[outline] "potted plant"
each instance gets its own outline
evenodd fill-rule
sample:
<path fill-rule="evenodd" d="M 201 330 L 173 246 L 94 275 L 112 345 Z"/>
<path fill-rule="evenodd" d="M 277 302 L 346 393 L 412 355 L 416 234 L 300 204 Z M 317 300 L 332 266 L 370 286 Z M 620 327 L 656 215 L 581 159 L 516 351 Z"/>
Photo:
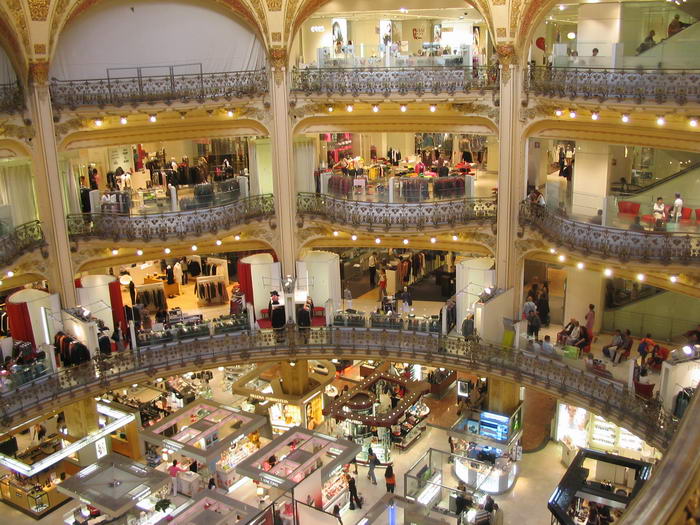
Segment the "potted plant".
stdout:
<path fill-rule="evenodd" d="M 166 498 L 160 500 L 156 503 L 154 507 L 156 511 L 165 512 L 167 511 L 171 504 L 171 500 L 170 500 Z"/>

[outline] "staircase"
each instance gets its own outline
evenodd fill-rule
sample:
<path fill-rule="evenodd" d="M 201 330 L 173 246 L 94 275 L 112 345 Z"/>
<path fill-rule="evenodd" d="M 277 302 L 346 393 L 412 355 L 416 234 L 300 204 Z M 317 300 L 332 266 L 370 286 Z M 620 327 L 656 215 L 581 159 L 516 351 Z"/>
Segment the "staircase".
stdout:
<path fill-rule="evenodd" d="M 639 196 L 645 192 L 654 190 L 667 183 L 700 169 L 700 160 L 672 174 L 667 177 L 663 178 L 644 186 L 634 186 L 626 191 L 624 192 L 625 196 Z M 613 191 L 619 191 L 619 183 L 616 183 L 617 188 L 613 187 Z"/>

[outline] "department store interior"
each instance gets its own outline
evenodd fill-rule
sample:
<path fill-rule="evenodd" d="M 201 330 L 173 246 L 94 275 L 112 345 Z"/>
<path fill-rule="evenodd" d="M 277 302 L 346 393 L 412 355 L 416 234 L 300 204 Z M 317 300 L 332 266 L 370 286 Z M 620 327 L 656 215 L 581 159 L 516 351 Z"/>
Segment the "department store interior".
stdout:
<path fill-rule="evenodd" d="M 674 429 L 687 427 L 700 377 L 700 275 L 696 271 L 700 244 L 700 141 L 695 138 L 700 101 L 676 114 L 665 104 L 594 104 L 590 95 L 537 102 L 508 99 L 510 57 L 503 52 L 520 26 L 479 8 L 446 0 L 427 7 L 414 1 L 376 6 L 343 0 L 298 7 L 268 0 L 259 13 L 196 0 L 108 0 L 90 5 L 73 1 L 53 41 L 51 49 L 44 92 L 17 63 L 24 57 L 0 37 L 0 118 L 18 85 L 28 98 L 0 127 L 0 505 L 11 524 L 72 525 L 381 525 L 624 524 L 677 454 Z M 531 20 L 511 6 L 525 29 L 514 70 L 519 83 L 554 84 L 558 75 L 697 70 L 698 9 L 667 1 L 580 2 L 541 5 Z M 222 93 L 218 84 L 264 69 L 265 86 L 259 94 Z M 389 95 L 353 93 L 343 78 L 368 84 L 375 74 L 390 77 Z M 458 71 L 457 93 L 410 84 Z M 595 250 L 599 239 L 626 239 L 623 251 Z M 159 95 L 162 86 L 188 85 L 185 95 Z M 110 99 L 131 88 L 139 92 L 129 104 Z M 177 38 L 163 38 L 151 25 L 156 19 Z M 683 514 L 691 524 L 700 511 L 688 503 Z M 607 132 L 589 131 L 603 119 Z"/>

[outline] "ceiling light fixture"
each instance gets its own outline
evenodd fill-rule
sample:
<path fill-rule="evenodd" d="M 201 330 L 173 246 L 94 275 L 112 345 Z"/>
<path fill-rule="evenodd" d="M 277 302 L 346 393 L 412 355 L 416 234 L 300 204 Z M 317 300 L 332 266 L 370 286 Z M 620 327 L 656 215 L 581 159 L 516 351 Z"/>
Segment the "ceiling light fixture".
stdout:
<path fill-rule="evenodd" d="M 402 241 L 404 245 L 405 245 L 409 244 L 409 240 L 407 239 L 403 239 L 403 241 Z"/>
<path fill-rule="evenodd" d="M 597 121 L 599 118 L 599 112 L 597 111 L 593 111 L 591 115 L 591 119 L 595 121 Z"/>
<path fill-rule="evenodd" d="M 221 246 L 223 242 L 221 241 L 223 240 L 217 239 L 215 242 L 215 243 L 217 246 Z"/>
<path fill-rule="evenodd" d="M 118 249 L 112 249 L 111 251 L 112 255 L 118 255 Z"/>
<path fill-rule="evenodd" d="M 605 268 L 603 274 L 607 277 L 611 277 L 613 274 L 613 270 L 609 268 Z"/>
<path fill-rule="evenodd" d="M 379 112 L 379 108 L 380 109 L 378 104 L 374 104 L 372 107 L 372 111 L 375 113 Z"/>
<path fill-rule="evenodd" d="M 333 231 L 333 236 L 337 237 L 339 234 L 339 232 L 337 231 Z"/>
<path fill-rule="evenodd" d="M 406 112 L 407 110 L 407 105 L 405 104 L 401 104 L 400 107 L 400 111 L 402 112 Z"/>
<path fill-rule="evenodd" d="M 165 254 L 169 254 L 171 253 L 171 249 L 169 248 L 165 248 L 164 251 Z"/>
<path fill-rule="evenodd" d="M 436 112 L 437 108 L 438 107 L 434 104 L 431 104 L 430 107 L 430 112 Z"/>
<path fill-rule="evenodd" d="M 561 262 L 564 262 L 566 260 L 566 256 L 562 254 L 558 256 L 558 260 Z"/>
<path fill-rule="evenodd" d="M 127 124 L 128 120 L 126 116 L 122 116 L 121 118 L 120 116 L 120 124 L 125 125 Z"/>
<path fill-rule="evenodd" d="M 227 116 L 229 117 L 233 117 L 234 116 L 234 112 L 232 110 L 228 110 L 227 112 Z"/>
<path fill-rule="evenodd" d="M 103 122 L 102 118 L 96 118 L 94 122 L 95 126 L 99 127 L 102 126 Z"/>
<path fill-rule="evenodd" d="M 630 117 L 629 114 L 622 114 L 621 116 L 621 120 L 623 123 L 627 123 L 630 121 Z"/>
<path fill-rule="evenodd" d="M 435 237 L 431 237 L 430 242 L 433 244 L 435 244 L 437 240 Z"/>
<path fill-rule="evenodd" d="M 452 238 L 453 241 L 458 241 L 458 237 L 457 235 L 453 235 Z"/>
<path fill-rule="evenodd" d="M 143 250 L 138 248 L 136 252 L 137 256 L 142 256 L 143 254 Z"/>
<path fill-rule="evenodd" d="M 577 115 L 575 110 L 570 110 L 569 113 L 569 117 L 573 119 L 576 118 Z"/>
<path fill-rule="evenodd" d="M 354 108 L 355 107 L 351 104 L 348 104 L 346 107 L 346 111 L 349 112 L 353 112 Z"/>
<path fill-rule="evenodd" d="M 637 273 L 636 279 L 639 281 L 644 281 L 645 279 L 645 275 L 641 273 L 639 273 L 638 275 Z"/>
<path fill-rule="evenodd" d="M 675 275 L 671 275 L 669 278 L 669 279 L 672 283 L 676 283 L 678 281 L 678 277 Z"/>
<path fill-rule="evenodd" d="M 379 238 L 375 238 L 375 242 L 376 244 L 380 244 L 381 243 L 381 239 Z"/>
<path fill-rule="evenodd" d="M 665 125 L 666 121 L 664 116 L 659 116 L 656 121 L 657 125 L 661 126 Z"/>
<path fill-rule="evenodd" d="M 155 123 L 157 119 L 157 116 L 155 114 L 151 114 L 149 117 L 149 121 L 152 123 Z"/>
<path fill-rule="evenodd" d="M 562 116 L 563 112 L 561 109 L 558 109 L 553 112 L 556 114 L 554 115 L 558 117 Z"/>
<path fill-rule="evenodd" d="M 197 251 L 198 249 L 197 245 L 192 245 L 191 247 L 192 251 Z"/>
<path fill-rule="evenodd" d="M 584 269 L 585 266 L 583 262 L 578 262 L 576 266 L 580 270 Z"/>
<path fill-rule="evenodd" d="M 235 241 L 239 241 L 241 237 L 239 236 L 241 235 L 235 235 L 234 238 Z"/>
<path fill-rule="evenodd" d="M 697 127 L 698 125 L 698 119 L 695 117 L 691 117 L 688 122 L 691 127 Z"/>
<path fill-rule="evenodd" d="M 7 277 L 11 278 L 12 277 L 14 276 L 14 272 L 10 270 L 10 271 L 7 272 Z"/>
<path fill-rule="evenodd" d="M 333 112 L 334 110 L 334 106 L 332 105 L 328 105 L 327 107 L 327 111 L 329 112 Z"/>
<path fill-rule="evenodd" d="M 351 240 L 356 241 L 357 239 L 357 235 L 353 234 L 352 236 L 351 234 Z"/>

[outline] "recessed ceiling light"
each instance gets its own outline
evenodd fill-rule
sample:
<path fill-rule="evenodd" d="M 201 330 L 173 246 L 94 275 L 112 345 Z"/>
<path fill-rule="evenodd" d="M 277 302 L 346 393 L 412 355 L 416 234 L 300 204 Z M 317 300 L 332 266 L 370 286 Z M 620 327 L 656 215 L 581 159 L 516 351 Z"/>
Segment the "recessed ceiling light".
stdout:
<path fill-rule="evenodd" d="M 605 268 L 603 274 L 607 277 L 611 277 L 613 274 L 613 270 L 609 268 Z"/>
<path fill-rule="evenodd" d="M 165 254 L 169 254 L 171 253 L 171 249 L 169 248 L 165 248 L 164 251 Z"/>
<path fill-rule="evenodd" d="M 149 118 L 150 122 L 155 123 L 157 119 L 157 116 L 154 114 L 153 114 L 149 116 Z"/>
<path fill-rule="evenodd" d="M 128 121 L 127 118 L 128 117 L 123 116 L 120 118 L 120 122 L 122 125 L 126 125 Z"/>
<path fill-rule="evenodd" d="M 136 252 L 136 253 L 138 256 L 142 256 L 143 255 L 143 251 L 142 249 L 138 249 Z"/>
<path fill-rule="evenodd" d="M 215 242 L 215 243 L 217 246 L 221 246 L 222 244 L 222 240 L 218 239 Z"/>

